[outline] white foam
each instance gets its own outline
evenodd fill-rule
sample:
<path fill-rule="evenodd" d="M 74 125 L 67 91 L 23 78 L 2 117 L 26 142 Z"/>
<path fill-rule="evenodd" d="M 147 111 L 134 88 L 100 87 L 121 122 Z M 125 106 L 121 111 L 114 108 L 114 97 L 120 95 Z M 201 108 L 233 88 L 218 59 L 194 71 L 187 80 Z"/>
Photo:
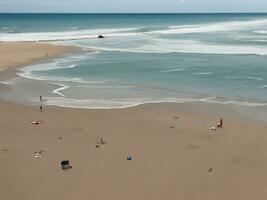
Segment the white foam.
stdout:
<path fill-rule="evenodd" d="M 78 86 L 74 86 L 77 88 L 92 88 L 96 89 L 94 88 L 103 89 L 109 89 L 107 88 L 118 89 L 132 88 L 135 86 L 127 85 L 80 85 Z"/>
<path fill-rule="evenodd" d="M 46 76 L 36 75 L 29 71 L 25 71 L 27 72 L 19 73 L 18 71 L 17 75 L 19 75 L 21 77 L 28 79 L 43 81 L 56 82 L 70 82 L 74 83 L 89 84 L 101 84 L 110 82 L 112 80 L 95 81 L 87 81 L 81 78 L 76 77 L 74 78 L 65 77 L 51 76 Z"/>
<path fill-rule="evenodd" d="M 73 30 L 77 30 L 81 28 L 79 26 L 75 26 L 74 27 L 70 27 L 67 29 Z"/>
<path fill-rule="evenodd" d="M 265 43 L 267 42 L 267 39 L 255 39 L 250 41 L 256 42 L 260 42 Z"/>
<path fill-rule="evenodd" d="M 10 83 L 6 81 L 0 81 L 0 84 L 9 85 Z"/>
<path fill-rule="evenodd" d="M 260 19 L 262 20 L 238 21 L 234 21 L 213 23 L 201 24 L 189 25 L 171 26 L 167 29 L 161 30 L 148 31 L 144 32 L 140 31 L 144 27 L 130 28 L 104 29 L 94 29 L 80 30 L 79 31 L 80 27 L 69 27 L 67 31 L 63 32 L 55 32 L 17 33 L 7 34 L 9 33 L 0 33 L 0 41 L 60 41 L 75 40 L 92 39 L 96 39 L 100 33 L 106 37 L 124 37 L 141 36 L 148 35 L 155 36 L 163 34 L 178 34 L 201 33 L 207 33 L 228 31 L 241 30 L 246 30 L 250 28 L 267 25 L 267 19 Z M 257 30 L 256 33 L 266 34 L 267 30 Z"/>
<path fill-rule="evenodd" d="M 226 78 L 230 79 L 234 79 L 232 80 L 237 79 L 241 79 L 252 80 L 263 81 L 264 79 L 259 77 L 245 76 L 247 77 L 237 76 L 233 76 L 229 77 Z"/>
<path fill-rule="evenodd" d="M 59 86 L 60 86 L 60 87 L 52 91 L 53 94 L 56 94 L 60 96 L 65 97 L 65 95 L 59 91 L 62 91 L 67 89 L 70 87 L 68 85 L 60 84 L 55 84 Z"/>
<path fill-rule="evenodd" d="M 144 104 L 151 103 L 188 103 L 197 102 L 214 103 L 227 105 L 230 104 L 253 107 L 258 106 L 267 106 L 267 103 L 263 103 L 240 101 L 220 101 L 216 100 L 216 96 L 212 96 L 210 97 L 197 99 L 195 98 L 163 98 L 159 100 L 156 100 L 152 98 L 140 98 L 134 99 L 136 98 L 126 99 L 114 99 L 116 98 L 110 99 L 84 99 L 80 100 L 71 98 L 51 97 L 47 98 L 47 100 L 46 104 L 49 105 L 54 105 L 64 107 L 80 108 L 99 109 L 104 109 L 123 108 L 132 107 Z"/>
<path fill-rule="evenodd" d="M 137 29 L 135 28 L 121 28 L 119 29 L 103 29 L 85 30 L 73 31 L 57 32 L 53 32 L 21 33 L 15 33 L 11 34 L 3 33 L 0 34 L 0 41 L 12 41 L 29 42 L 56 41 L 76 40 L 89 39 L 96 39 L 100 33 L 106 37 L 125 37 L 134 36 L 138 34 L 139 33 L 131 32 L 129 32 Z"/>
<path fill-rule="evenodd" d="M 167 70 L 159 71 L 162 73 L 176 72 L 180 72 L 186 70 L 184 69 L 171 69 Z"/>
<path fill-rule="evenodd" d="M 193 73 L 196 75 L 208 75 L 213 73 L 211 72 L 201 72 L 197 73 Z"/>
<path fill-rule="evenodd" d="M 165 39 L 153 38 L 153 42 L 137 47 L 127 47 L 123 48 L 123 47 L 119 48 L 113 47 L 115 48 L 103 47 L 91 46 L 91 48 L 95 48 L 104 51 L 124 52 L 139 53 L 188 53 L 211 54 L 234 55 L 267 55 L 267 46 L 240 45 L 233 45 L 213 44 L 192 40 L 180 40 L 176 39 L 176 40 Z"/>
<path fill-rule="evenodd" d="M 262 89 L 267 88 L 267 85 L 264 85 L 259 88 L 264 88 Z"/>
<path fill-rule="evenodd" d="M 267 30 L 257 30 L 259 31 L 254 31 L 254 33 L 263 34 L 267 34 Z"/>
<path fill-rule="evenodd" d="M 176 26 L 172 26 L 168 27 L 171 29 L 167 30 L 153 31 L 149 33 L 166 34 L 180 34 L 199 33 L 208 33 L 212 32 L 229 31 L 242 29 L 246 29 L 251 27 L 262 26 L 267 25 L 267 20 L 265 19 L 261 19 L 263 20 L 240 21 L 234 21 L 217 23 L 203 24 L 196 25 Z"/>

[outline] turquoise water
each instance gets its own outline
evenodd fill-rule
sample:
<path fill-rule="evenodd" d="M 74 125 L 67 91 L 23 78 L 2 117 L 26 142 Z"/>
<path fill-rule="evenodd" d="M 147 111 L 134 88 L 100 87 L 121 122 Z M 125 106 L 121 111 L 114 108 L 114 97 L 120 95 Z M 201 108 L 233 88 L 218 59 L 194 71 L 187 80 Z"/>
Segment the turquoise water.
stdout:
<path fill-rule="evenodd" d="M 27 103 L 38 101 L 38 97 L 41 93 L 45 96 L 46 104 L 75 107 L 98 108 L 109 108 L 126 107 L 149 102 L 192 102 L 197 101 L 260 107 L 267 105 L 267 14 L 37 14 L 0 14 L 0 41 L 44 41 L 58 44 L 79 46 L 84 50 L 80 53 L 68 56 L 44 63 L 35 64 L 21 69 L 19 78 L 7 81 L 15 87 L 13 92 L 2 97 L 17 101 L 18 94 Z M 38 81 L 38 88 L 33 89 L 28 86 L 29 81 Z M 54 87 L 39 87 L 40 82 L 52 84 Z M 97 39 L 98 34 L 104 35 L 105 39 Z"/>

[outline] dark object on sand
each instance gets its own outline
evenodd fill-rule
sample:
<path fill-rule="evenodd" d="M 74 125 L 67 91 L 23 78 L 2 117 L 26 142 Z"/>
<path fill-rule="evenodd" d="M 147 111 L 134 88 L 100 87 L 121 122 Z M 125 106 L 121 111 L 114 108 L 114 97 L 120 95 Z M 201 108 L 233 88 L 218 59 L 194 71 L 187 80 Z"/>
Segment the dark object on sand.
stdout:
<path fill-rule="evenodd" d="M 105 37 L 103 35 L 99 35 L 98 37 L 99 39 L 103 39 Z"/>
<path fill-rule="evenodd" d="M 97 142 L 97 144 L 102 144 L 100 145 L 105 144 L 108 142 L 104 141 L 105 140 L 101 137 L 100 136 L 100 141 Z"/>
<path fill-rule="evenodd" d="M 170 126 L 171 130 L 172 129 L 176 128 L 174 126 Z"/>
<path fill-rule="evenodd" d="M 99 148 L 99 145 L 96 145 L 95 148 Z"/>
<path fill-rule="evenodd" d="M 132 156 L 128 155 L 130 156 L 127 156 L 127 160 L 132 160 Z"/>
<path fill-rule="evenodd" d="M 208 172 L 212 172 L 214 169 L 213 168 L 209 168 Z"/>
<path fill-rule="evenodd" d="M 101 136 L 99 144 L 105 144 L 107 142 L 104 141 L 102 137 Z"/>
<path fill-rule="evenodd" d="M 67 170 L 72 168 L 73 167 L 69 164 L 69 160 L 64 160 L 62 161 L 61 162 L 61 167 L 63 170 Z"/>

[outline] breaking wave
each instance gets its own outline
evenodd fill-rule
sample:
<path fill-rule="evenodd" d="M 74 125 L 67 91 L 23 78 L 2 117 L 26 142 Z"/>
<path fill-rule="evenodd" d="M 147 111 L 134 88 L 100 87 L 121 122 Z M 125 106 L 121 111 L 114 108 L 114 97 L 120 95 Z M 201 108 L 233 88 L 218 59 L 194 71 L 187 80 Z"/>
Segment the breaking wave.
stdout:
<path fill-rule="evenodd" d="M 226 31 L 245 30 L 256 27 L 263 26 L 263 27 L 267 25 L 267 19 L 259 19 L 261 20 L 240 21 L 236 21 L 224 22 L 201 24 L 172 26 L 166 27 L 162 30 L 163 29 L 159 27 L 157 31 L 155 27 L 148 28 L 144 27 L 130 28 L 104 29 L 80 30 L 81 27 L 76 26 L 67 28 L 71 31 L 59 32 L 48 32 L 24 33 L 13 31 L 12 34 L 4 33 L 0 33 L 0 41 L 32 41 L 36 42 L 45 41 L 61 41 L 74 40 L 95 39 L 100 33 L 106 37 L 130 37 L 140 35 L 151 35 L 174 34 L 180 34 L 201 33 L 224 32 Z M 257 33 L 266 34 L 266 30 L 261 30 L 259 31 L 254 31 Z"/>
<path fill-rule="evenodd" d="M 248 77 L 236 76 L 235 77 L 233 76 L 231 77 L 227 77 L 227 79 L 233 79 L 231 80 L 238 79 L 253 80 L 259 81 L 263 81 L 265 79 L 258 77 L 246 76 Z"/>
<path fill-rule="evenodd" d="M 158 100 L 151 98 L 145 98 L 117 99 L 116 98 L 110 99 L 83 99 L 85 100 L 69 98 L 55 97 L 51 97 L 47 98 L 46 104 L 49 105 L 54 105 L 64 107 L 80 108 L 97 109 L 105 109 L 124 108 L 133 107 L 144 104 L 153 103 L 191 103 L 195 102 L 212 103 L 227 105 L 236 105 L 253 107 L 258 106 L 267 106 L 267 103 L 259 103 L 243 101 L 221 101 L 216 99 L 216 96 L 212 96 L 210 97 L 202 98 L 196 99 L 198 98 L 163 98 L 159 100 Z"/>

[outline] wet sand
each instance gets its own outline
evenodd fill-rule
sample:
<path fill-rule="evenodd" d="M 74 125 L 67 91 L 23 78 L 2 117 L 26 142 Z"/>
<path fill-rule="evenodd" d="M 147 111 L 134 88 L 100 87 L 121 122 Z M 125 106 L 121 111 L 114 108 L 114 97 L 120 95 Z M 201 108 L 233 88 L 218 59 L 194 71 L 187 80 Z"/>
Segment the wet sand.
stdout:
<path fill-rule="evenodd" d="M 91 199 L 101 200 L 106 199 L 160 200 L 164 199 L 173 200 L 237 200 L 266 199 L 267 193 L 265 186 L 267 182 L 267 126 L 263 123 L 257 122 L 242 118 L 228 106 L 212 104 L 198 104 L 192 103 L 182 104 L 170 103 L 148 104 L 126 109 L 93 110 L 52 107 L 44 107 L 44 112 L 40 112 L 38 107 L 17 105 L 4 102 L 0 102 L 0 195 L 4 200 Z M 69 160 L 73 168 L 67 172 L 61 169 L 60 164 L 61 160 Z M 224 118 L 224 128 L 211 131 L 210 127 L 215 126 L 220 118 Z M 39 125 L 32 125 L 31 120 L 44 121 Z M 35 158 L 34 152 L 42 152 L 42 158 Z M 100 138 L 104 140 L 105 144 L 99 144 Z M 132 155 L 132 160 L 127 160 L 128 155 Z"/>

